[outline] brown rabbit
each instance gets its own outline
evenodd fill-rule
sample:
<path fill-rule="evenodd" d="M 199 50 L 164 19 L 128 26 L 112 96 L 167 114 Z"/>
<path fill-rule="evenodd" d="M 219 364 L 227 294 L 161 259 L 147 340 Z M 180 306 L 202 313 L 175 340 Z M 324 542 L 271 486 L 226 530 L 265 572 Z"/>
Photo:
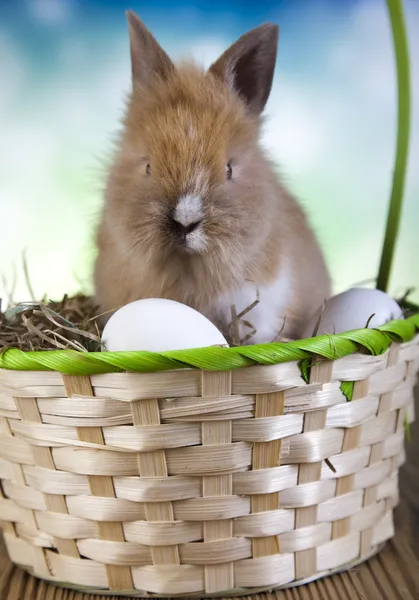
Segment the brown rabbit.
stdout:
<path fill-rule="evenodd" d="M 265 24 L 245 34 L 206 71 L 187 62 L 176 67 L 141 21 L 131 11 L 128 15 L 130 34 L 133 85 L 118 151 L 107 182 L 106 199 L 98 235 L 98 255 L 95 270 L 96 296 L 104 311 L 110 311 L 137 299 L 153 297 L 169 298 L 189 305 L 208 317 L 231 339 L 231 306 L 239 313 L 253 304 L 252 308 L 240 322 L 239 337 L 251 343 L 271 342 L 279 336 L 298 337 L 306 320 L 330 294 L 329 278 L 321 251 L 302 211 L 290 194 L 278 180 L 277 174 L 259 146 L 261 115 L 270 93 L 275 67 L 278 36 L 278 26 Z"/>

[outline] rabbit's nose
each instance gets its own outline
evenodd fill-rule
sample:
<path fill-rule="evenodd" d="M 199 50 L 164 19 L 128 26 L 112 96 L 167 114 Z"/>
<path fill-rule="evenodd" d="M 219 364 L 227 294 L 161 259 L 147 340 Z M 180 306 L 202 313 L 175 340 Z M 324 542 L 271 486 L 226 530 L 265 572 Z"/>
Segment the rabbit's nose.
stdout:
<path fill-rule="evenodd" d="M 174 231 L 182 242 L 183 244 L 186 240 L 188 235 L 197 229 L 202 221 L 197 221 L 186 225 L 172 218 L 171 220 L 171 224 Z"/>

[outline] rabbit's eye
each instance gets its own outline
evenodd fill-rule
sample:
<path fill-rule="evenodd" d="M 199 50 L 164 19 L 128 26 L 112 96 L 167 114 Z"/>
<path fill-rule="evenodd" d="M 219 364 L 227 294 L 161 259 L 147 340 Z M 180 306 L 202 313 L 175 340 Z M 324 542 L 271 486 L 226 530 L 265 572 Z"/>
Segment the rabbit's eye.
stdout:
<path fill-rule="evenodd" d="M 226 179 L 229 180 L 232 178 L 232 171 L 233 173 L 232 167 L 230 163 L 229 162 L 226 166 Z"/>
<path fill-rule="evenodd" d="M 148 162 L 146 165 L 146 169 L 145 170 L 147 175 L 150 175 L 151 173 L 151 166 Z"/>

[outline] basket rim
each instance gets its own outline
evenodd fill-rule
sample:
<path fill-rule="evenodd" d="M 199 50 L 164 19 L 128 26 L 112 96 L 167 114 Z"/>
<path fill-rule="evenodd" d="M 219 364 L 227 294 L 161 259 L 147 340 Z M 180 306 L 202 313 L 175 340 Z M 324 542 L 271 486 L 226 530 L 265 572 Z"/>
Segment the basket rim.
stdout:
<path fill-rule="evenodd" d="M 328 334 L 296 341 L 226 348 L 213 346 L 188 350 L 168 351 L 159 353 L 146 351 L 112 352 L 79 352 L 75 350 L 61 350 L 23 351 L 11 348 L 0 353 L 0 369 L 19 371 L 54 371 L 69 375 L 88 376 L 109 373 L 131 372 L 146 373 L 184 369 L 195 369 L 209 371 L 228 371 L 256 365 L 273 365 L 310 359 L 314 354 L 333 361 L 343 357 L 360 352 L 376 356 L 384 353 L 393 342 L 402 343 L 411 341 L 419 331 L 419 312 L 403 320 L 393 320 L 380 327 L 359 329 L 337 334 Z"/>

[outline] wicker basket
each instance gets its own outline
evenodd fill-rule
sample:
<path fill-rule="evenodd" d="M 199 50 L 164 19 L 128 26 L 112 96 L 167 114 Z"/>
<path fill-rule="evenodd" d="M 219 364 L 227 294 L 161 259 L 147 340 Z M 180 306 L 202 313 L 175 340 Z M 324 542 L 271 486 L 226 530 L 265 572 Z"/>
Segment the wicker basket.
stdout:
<path fill-rule="evenodd" d="M 104 594 L 117 591 L 128 596 L 149 595 L 170 596 L 237 595 L 302 583 L 351 566 L 373 555 L 393 534 L 393 509 L 398 501 L 398 470 L 404 459 L 404 431 L 414 417 L 413 390 L 419 366 L 419 315 L 372 330 L 367 329 L 284 344 L 236 348 L 218 348 L 162 353 L 83 353 L 72 351 L 23 352 L 12 349 L 0 354 L 0 522 L 11 561 L 39 577 L 57 584 Z M 379 289 L 386 289 L 398 226 L 409 138 L 409 77 L 406 41 L 400 0 L 387 0 L 393 29 L 398 71 L 399 127 L 391 203 L 378 282 Z"/>
<path fill-rule="evenodd" d="M 367 558 L 393 535 L 392 511 L 398 500 L 398 470 L 404 459 L 404 426 L 413 420 L 413 389 L 419 364 L 418 316 L 380 328 L 295 343 L 245 348 L 214 348 L 157 355 L 141 353 L 107 353 L 86 355 L 69 351 L 26 353 L 7 351 L 1 359 L 4 364 L 29 371 L 0 369 L 0 469 L 1 483 L 0 516 L 10 560 L 47 580 L 88 588 L 165 595 L 179 595 L 252 592 L 256 588 L 271 588 L 315 578 Z M 130 373 L 106 371 L 155 369 L 157 364 L 166 371 Z M 359 340 L 379 356 L 353 351 L 361 347 L 353 340 Z M 221 361 L 230 371 L 214 370 Z M 260 364 L 244 368 L 256 358 Z M 317 355 L 309 358 L 315 346 Z"/>

